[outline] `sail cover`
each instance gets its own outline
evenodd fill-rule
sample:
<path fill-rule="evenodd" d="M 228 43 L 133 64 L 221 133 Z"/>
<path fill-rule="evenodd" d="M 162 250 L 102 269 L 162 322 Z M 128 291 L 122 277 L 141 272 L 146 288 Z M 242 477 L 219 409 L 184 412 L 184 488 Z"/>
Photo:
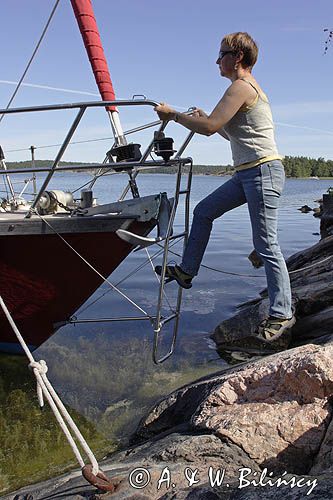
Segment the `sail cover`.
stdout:
<path fill-rule="evenodd" d="M 105 56 L 99 32 L 94 14 L 91 0 L 70 0 L 79 26 L 79 27 L 84 43 L 93 71 L 95 78 L 102 100 L 109 101 L 115 100 L 115 94 L 112 83 L 109 70 Z M 117 110 L 115 106 L 111 106 L 106 109 L 112 112 Z"/>

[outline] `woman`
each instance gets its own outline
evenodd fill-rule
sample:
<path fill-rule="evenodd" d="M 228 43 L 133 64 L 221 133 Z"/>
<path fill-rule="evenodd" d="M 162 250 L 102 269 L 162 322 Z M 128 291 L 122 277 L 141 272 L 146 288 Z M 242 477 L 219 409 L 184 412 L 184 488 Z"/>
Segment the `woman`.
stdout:
<path fill-rule="evenodd" d="M 251 71 L 257 59 L 258 47 L 248 33 L 238 32 L 224 36 L 217 61 L 222 76 L 228 78 L 232 82 L 210 115 L 208 117 L 201 109 L 191 116 L 177 112 L 166 104 L 161 104 L 155 108 L 161 120 L 172 120 L 197 133 L 209 136 L 217 132 L 230 142 L 235 170 L 233 177 L 199 203 L 195 208 L 191 231 L 182 262 L 179 266 L 167 266 L 166 277 L 177 281 L 180 286 L 190 289 L 192 278 L 197 275 L 211 232 L 213 221 L 228 211 L 247 202 L 251 222 L 254 248 L 261 257 L 265 266 L 270 304 L 269 317 L 258 326 L 258 336 L 265 342 L 280 344 L 282 340 L 290 337 L 289 331 L 295 322 L 292 312 L 290 282 L 288 272 L 277 239 L 277 211 L 279 198 L 282 192 L 285 178 L 283 166 L 275 143 L 272 116 L 268 99 L 253 76 Z M 156 272 L 161 274 L 161 267 L 157 265 Z"/>

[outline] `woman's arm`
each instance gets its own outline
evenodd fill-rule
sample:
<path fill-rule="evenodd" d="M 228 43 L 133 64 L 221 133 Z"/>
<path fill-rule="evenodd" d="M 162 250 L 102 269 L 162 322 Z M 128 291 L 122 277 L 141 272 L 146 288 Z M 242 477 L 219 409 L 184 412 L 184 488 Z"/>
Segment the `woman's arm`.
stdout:
<path fill-rule="evenodd" d="M 212 112 L 209 116 L 190 116 L 186 114 L 178 112 L 169 106 L 163 103 L 156 107 L 155 109 L 161 120 L 173 120 L 179 123 L 194 132 L 209 136 L 217 132 L 229 122 L 229 121 L 237 112 L 244 103 L 248 95 L 248 88 L 239 80 L 232 83 Z"/>
<path fill-rule="evenodd" d="M 194 113 L 192 114 L 195 116 L 199 116 L 203 117 L 208 118 L 208 115 L 201 109 L 200 108 L 196 108 Z M 227 140 L 229 141 L 230 140 L 223 127 L 221 127 L 218 131 L 217 129 L 217 133 Z"/>

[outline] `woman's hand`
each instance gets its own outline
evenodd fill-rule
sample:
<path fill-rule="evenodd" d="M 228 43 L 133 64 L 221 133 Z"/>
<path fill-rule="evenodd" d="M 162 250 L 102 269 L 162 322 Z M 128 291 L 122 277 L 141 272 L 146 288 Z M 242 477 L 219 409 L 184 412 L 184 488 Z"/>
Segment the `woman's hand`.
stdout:
<path fill-rule="evenodd" d="M 191 116 L 200 117 L 208 118 L 208 116 L 202 109 L 198 108 L 197 108 L 193 111 L 193 115 Z"/>
<path fill-rule="evenodd" d="M 159 118 L 164 121 L 174 120 L 183 126 L 194 132 L 199 133 L 205 135 L 210 135 L 216 131 L 211 132 L 210 121 L 209 123 L 210 117 L 202 109 L 198 108 L 193 109 L 189 112 L 191 114 L 178 112 L 165 103 L 161 103 L 153 109 L 158 113 Z"/>
<path fill-rule="evenodd" d="M 154 109 L 157 113 L 159 117 L 162 121 L 166 121 L 174 119 L 176 114 L 176 111 L 168 105 L 164 103 L 160 103 L 159 105 L 154 108 Z"/>

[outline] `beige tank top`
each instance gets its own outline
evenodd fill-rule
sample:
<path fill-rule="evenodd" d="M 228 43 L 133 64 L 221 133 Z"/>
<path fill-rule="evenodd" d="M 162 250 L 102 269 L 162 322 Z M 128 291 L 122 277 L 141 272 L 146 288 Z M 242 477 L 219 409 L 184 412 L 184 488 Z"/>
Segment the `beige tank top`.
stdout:
<path fill-rule="evenodd" d="M 223 128 L 230 141 L 234 166 L 238 170 L 245 168 L 250 168 L 266 161 L 270 161 L 276 159 L 282 159 L 278 152 L 274 136 L 274 125 L 270 105 L 266 96 L 262 95 L 252 83 L 243 78 L 241 79 L 250 84 L 255 89 L 257 96 L 253 104 L 241 108 Z"/>

